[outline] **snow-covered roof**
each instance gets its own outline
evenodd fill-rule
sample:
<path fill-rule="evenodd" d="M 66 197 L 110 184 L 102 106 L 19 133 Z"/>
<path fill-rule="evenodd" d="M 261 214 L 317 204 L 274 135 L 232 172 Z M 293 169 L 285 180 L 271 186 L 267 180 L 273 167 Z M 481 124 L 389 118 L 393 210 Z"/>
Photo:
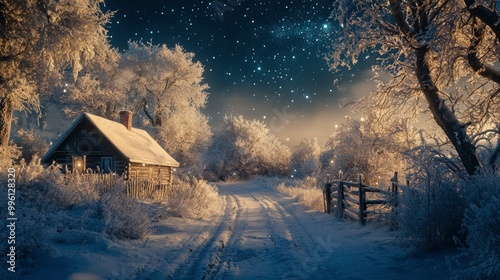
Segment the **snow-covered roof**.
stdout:
<path fill-rule="evenodd" d="M 71 133 L 78 125 L 82 120 L 86 119 L 90 121 L 115 148 L 125 156 L 130 162 L 157 165 L 178 167 L 179 163 L 168 154 L 145 130 L 134 128 L 128 129 L 122 124 L 118 122 L 112 121 L 102 117 L 87 113 L 82 113 L 64 133 L 45 155 L 42 159 L 42 161 L 46 160 Z"/>

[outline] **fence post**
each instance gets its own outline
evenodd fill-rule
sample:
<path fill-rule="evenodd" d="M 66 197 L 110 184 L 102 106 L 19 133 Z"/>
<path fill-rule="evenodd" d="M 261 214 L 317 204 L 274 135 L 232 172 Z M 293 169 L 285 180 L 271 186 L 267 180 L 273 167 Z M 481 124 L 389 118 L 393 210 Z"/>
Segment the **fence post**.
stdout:
<path fill-rule="evenodd" d="M 325 183 L 325 191 L 326 209 L 326 213 L 331 213 L 331 190 L 332 184 L 330 182 L 326 182 L 328 183 Z"/>
<path fill-rule="evenodd" d="M 398 205 L 398 172 L 394 172 L 394 175 L 392 179 L 391 177 L 391 192 L 392 198 L 394 205 L 392 208 L 391 222 L 390 229 L 393 230 L 398 228 L 398 224 L 395 212 Z"/>
<path fill-rule="evenodd" d="M 394 172 L 394 176 L 391 179 L 391 191 L 393 195 L 398 192 L 398 185 L 397 187 L 398 179 L 398 172 Z"/>
<path fill-rule="evenodd" d="M 344 214 L 343 199 L 344 197 L 342 172 L 339 172 L 339 176 L 337 197 L 337 217 L 339 218 L 343 218 Z"/>
<path fill-rule="evenodd" d="M 365 225 L 366 225 L 365 213 L 366 207 L 365 193 L 364 186 L 362 182 L 362 175 L 359 175 L 359 223 L 364 226 Z"/>

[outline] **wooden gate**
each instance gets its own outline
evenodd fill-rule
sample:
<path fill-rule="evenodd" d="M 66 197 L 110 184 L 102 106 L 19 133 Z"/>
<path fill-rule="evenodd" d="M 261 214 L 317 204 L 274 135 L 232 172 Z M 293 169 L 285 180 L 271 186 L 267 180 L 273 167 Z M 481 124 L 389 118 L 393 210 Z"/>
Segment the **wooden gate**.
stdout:
<path fill-rule="evenodd" d="M 368 215 L 376 213 L 368 207 L 379 204 L 390 204 L 393 209 L 397 207 L 398 201 L 399 186 L 398 179 L 398 174 L 396 171 L 391 179 L 390 189 L 386 191 L 381 189 L 369 186 L 363 184 L 362 175 L 359 175 L 357 182 L 348 181 L 344 181 L 341 173 L 338 180 L 327 180 L 324 187 L 325 211 L 326 213 L 330 213 L 334 212 L 339 218 L 348 218 L 359 221 L 360 225 L 366 225 L 366 222 Z M 382 194 L 383 199 L 367 199 L 367 193 L 378 193 Z"/>

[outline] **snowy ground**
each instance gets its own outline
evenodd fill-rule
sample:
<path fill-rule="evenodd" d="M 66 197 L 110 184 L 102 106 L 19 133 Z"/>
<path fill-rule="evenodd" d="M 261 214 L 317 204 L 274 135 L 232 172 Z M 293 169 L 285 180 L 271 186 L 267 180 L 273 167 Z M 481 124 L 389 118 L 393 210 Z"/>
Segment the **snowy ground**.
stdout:
<path fill-rule="evenodd" d="M 295 201 L 255 181 L 219 185 L 219 191 L 224 198 L 217 215 L 205 221 L 176 218 L 163 219 L 155 222 L 155 232 L 149 239 L 140 241 L 112 242 L 96 237 L 94 242 L 71 245 L 54 244 L 58 250 L 56 257 L 42 261 L 27 275 L 23 275 L 22 279 L 184 279 L 428 279 L 444 279 L 449 276 L 444 254 L 436 255 L 409 256 L 404 249 L 396 246 L 394 233 L 374 225 L 362 227 L 353 222 L 336 220 L 332 215 L 309 211 Z"/>

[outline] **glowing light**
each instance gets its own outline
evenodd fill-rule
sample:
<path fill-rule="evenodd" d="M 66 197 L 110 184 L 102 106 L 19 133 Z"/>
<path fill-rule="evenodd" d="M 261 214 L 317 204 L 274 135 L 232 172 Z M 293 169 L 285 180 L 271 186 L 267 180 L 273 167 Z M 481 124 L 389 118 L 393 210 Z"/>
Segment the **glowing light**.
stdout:
<path fill-rule="evenodd" d="M 326 25 L 325 23 L 323 26 L 324 29 L 327 29 L 328 27 L 327 23 Z"/>

